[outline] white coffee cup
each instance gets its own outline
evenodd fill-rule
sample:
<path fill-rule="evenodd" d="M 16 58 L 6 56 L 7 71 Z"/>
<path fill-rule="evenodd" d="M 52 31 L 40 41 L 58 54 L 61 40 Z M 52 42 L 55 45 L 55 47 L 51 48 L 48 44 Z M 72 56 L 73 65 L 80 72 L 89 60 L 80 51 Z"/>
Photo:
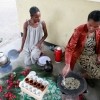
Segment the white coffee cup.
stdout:
<path fill-rule="evenodd" d="M 24 87 L 24 81 L 22 81 L 19 83 L 19 87 Z"/>
<path fill-rule="evenodd" d="M 37 81 L 39 83 L 43 83 L 43 79 L 42 78 L 38 78 Z"/>
<path fill-rule="evenodd" d="M 28 89 L 29 85 L 29 83 L 28 85 L 25 81 L 24 84 L 24 88 Z"/>
<path fill-rule="evenodd" d="M 32 71 L 28 74 L 31 75 L 35 76 L 36 74 L 36 72 L 34 71 Z"/>
<path fill-rule="evenodd" d="M 33 93 L 36 94 L 37 88 L 33 87 L 32 90 Z"/>
<path fill-rule="evenodd" d="M 43 81 L 43 83 L 41 83 L 45 86 L 47 86 L 49 84 L 48 81 Z"/>
<path fill-rule="evenodd" d="M 38 77 L 39 76 L 33 76 L 32 79 L 36 81 L 37 81 Z"/>
<path fill-rule="evenodd" d="M 37 89 L 36 94 L 36 95 L 40 96 L 42 92 L 41 90 Z"/>

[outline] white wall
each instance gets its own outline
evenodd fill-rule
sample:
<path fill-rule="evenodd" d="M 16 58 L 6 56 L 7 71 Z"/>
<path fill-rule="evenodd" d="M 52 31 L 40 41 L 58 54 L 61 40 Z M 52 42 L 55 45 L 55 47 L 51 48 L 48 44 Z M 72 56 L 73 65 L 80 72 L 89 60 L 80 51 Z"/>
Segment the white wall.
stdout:
<path fill-rule="evenodd" d="M 17 6 L 19 17 L 20 29 L 22 32 L 23 28 L 23 23 L 27 20 L 25 19 L 29 19 L 29 8 L 32 6 L 37 6 L 40 10 L 42 14 L 42 20 L 45 20 L 47 24 L 48 33 L 49 35 L 46 41 L 57 44 L 64 46 L 65 46 L 73 31 L 76 26 L 81 24 L 86 23 L 88 14 L 91 13 L 89 12 L 96 9 L 100 9 L 100 3 L 91 2 L 87 0 L 16 0 L 17 4 Z"/>

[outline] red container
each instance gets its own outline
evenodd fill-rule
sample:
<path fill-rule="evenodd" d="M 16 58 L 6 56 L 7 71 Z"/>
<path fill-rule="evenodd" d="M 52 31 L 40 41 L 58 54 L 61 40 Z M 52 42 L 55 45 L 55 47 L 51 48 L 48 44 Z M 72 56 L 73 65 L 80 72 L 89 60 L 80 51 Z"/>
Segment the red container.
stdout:
<path fill-rule="evenodd" d="M 60 62 L 62 61 L 62 49 L 59 47 L 57 47 L 54 51 L 55 57 L 55 61 L 59 63 Z"/>

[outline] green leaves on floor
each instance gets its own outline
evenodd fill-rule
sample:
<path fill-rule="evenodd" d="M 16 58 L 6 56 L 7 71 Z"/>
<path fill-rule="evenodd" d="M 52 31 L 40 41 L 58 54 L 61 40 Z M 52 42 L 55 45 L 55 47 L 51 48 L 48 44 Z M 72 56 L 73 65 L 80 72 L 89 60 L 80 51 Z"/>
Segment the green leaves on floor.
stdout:
<path fill-rule="evenodd" d="M 36 72 L 38 76 L 43 78 L 47 80 L 49 83 L 48 91 L 47 92 L 43 98 L 43 100 L 61 100 L 61 93 L 59 89 L 58 87 L 57 89 L 56 82 L 57 76 L 55 76 L 51 73 L 48 73 L 43 70 L 43 68 L 41 68 L 37 65 L 32 65 L 30 69 L 32 70 L 30 71 L 36 71 Z M 11 99 L 14 100 L 33 100 L 35 99 L 31 97 L 26 94 L 23 94 L 20 89 L 21 88 L 16 88 L 14 87 L 9 90 L 7 90 L 7 82 L 5 82 L 9 79 L 9 75 L 4 76 L 2 79 L 1 77 L 2 83 L 1 85 L 3 86 L 3 92 L 0 93 L 0 97 L 2 97 L 2 100 L 7 100 L 3 97 L 4 93 L 8 92 L 12 92 L 15 96 L 16 94 L 16 99 Z M 24 68 L 20 66 L 21 67 L 19 67 L 12 71 L 14 72 L 11 72 L 15 75 L 14 80 L 14 81 L 18 80 L 22 81 L 20 80 L 24 80 L 22 79 L 26 77 L 24 76 L 20 73 L 26 69 Z"/>

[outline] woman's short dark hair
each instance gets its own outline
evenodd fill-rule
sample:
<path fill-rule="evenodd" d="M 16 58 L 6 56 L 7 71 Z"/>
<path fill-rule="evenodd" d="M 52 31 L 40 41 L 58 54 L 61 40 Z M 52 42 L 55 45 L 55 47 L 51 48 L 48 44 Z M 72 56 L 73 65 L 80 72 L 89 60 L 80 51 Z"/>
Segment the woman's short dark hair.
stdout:
<path fill-rule="evenodd" d="M 41 11 L 36 7 L 34 6 L 30 8 L 29 13 L 30 11 L 30 15 L 31 17 L 36 13 Z"/>
<path fill-rule="evenodd" d="M 100 21 L 100 11 L 99 10 L 95 10 L 91 12 L 88 16 L 88 22 L 91 18 L 93 21 L 99 22 L 97 21 Z"/>

